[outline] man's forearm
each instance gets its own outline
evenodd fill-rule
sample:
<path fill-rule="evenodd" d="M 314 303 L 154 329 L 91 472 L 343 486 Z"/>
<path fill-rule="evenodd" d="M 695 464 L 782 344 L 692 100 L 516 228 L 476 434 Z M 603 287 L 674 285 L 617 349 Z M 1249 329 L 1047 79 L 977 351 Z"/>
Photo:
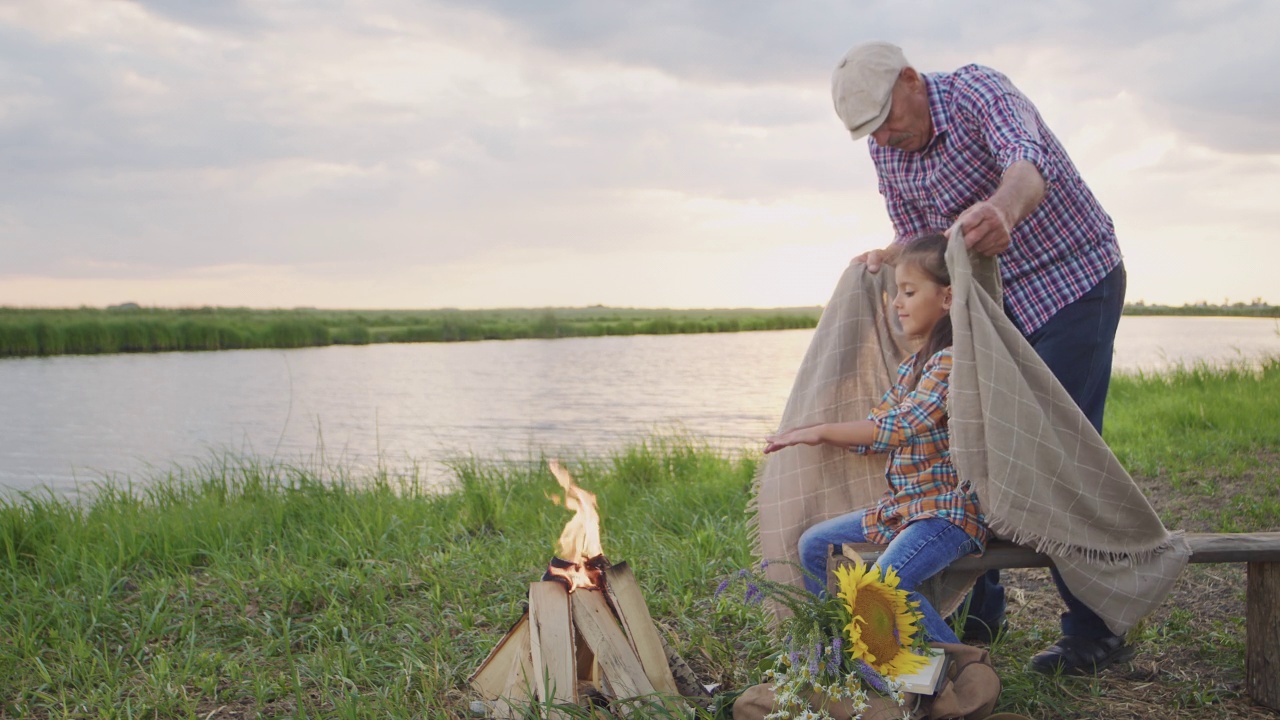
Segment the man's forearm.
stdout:
<path fill-rule="evenodd" d="M 1043 177 L 1034 164 L 1026 160 L 1019 160 L 1007 169 L 995 193 L 987 201 L 993 205 L 1004 215 L 1010 231 L 1037 208 L 1044 198 L 1046 186 Z"/>

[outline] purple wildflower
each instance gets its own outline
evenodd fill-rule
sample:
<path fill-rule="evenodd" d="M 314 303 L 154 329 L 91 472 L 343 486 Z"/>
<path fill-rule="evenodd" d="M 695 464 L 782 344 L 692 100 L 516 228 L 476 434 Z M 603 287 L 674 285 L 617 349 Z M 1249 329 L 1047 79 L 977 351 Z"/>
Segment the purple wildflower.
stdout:
<path fill-rule="evenodd" d="M 842 638 L 837 635 L 832 641 L 831 648 L 832 654 L 838 657 L 840 656 L 842 648 Z"/>
<path fill-rule="evenodd" d="M 767 569 L 769 565 L 769 561 L 766 559 L 761 561 L 759 566 L 761 570 L 763 570 Z"/>
<path fill-rule="evenodd" d="M 855 666 L 860 677 L 874 690 L 882 694 L 887 694 L 889 690 L 887 683 L 882 675 L 867 663 L 862 660 L 857 660 Z"/>
<path fill-rule="evenodd" d="M 759 587 L 754 583 L 748 583 L 747 587 L 746 598 L 747 603 L 759 602 L 763 600 L 763 593 Z"/>
<path fill-rule="evenodd" d="M 739 578 L 746 578 L 750 572 L 745 568 L 739 570 L 738 575 Z"/>
<path fill-rule="evenodd" d="M 822 647 L 820 643 L 817 646 L 817 652 L 809 656 L 809 666 L 810 676 L 817 677 L 819 673 L 819 658 Z"/>
<path fill-rule="evenodd" d="M 791 666 L 795 666 L 799 664 L 799 652 L 796 650 L 792 650 L 789 654 L 788 658 Z"/>
<path fill-rule="evenodd" d="M 714 597 L 719 598 L 726 590 L 730 584 L 730 579 L 725 579 L 720 582 L 715 592 Z"/>

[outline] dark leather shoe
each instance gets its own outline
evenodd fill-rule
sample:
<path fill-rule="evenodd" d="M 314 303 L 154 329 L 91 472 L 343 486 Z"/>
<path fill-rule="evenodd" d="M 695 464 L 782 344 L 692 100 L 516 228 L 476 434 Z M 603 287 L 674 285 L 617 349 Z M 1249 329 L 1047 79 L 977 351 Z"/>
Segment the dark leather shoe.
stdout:
<path fill-rule="evenodd" d="M 966 619 L 961 637 L 962 642 L 968 644 L 975 644 L 988 645 L 1007 630 L 1006 616 L 1002 612 L 993 623 L 988 623 L 975 616 L 971 616 Z"/>
<path fill-rule="evenodd" d="M 1096 639 L 1068 635 L 1061 638 L 1053 646 L 1033 657 L 1030 664 L 1033 671 L 1045 674 L 1058 674 L 1075 676 L 1096 674 L 1103 669 L 1117 662 L 1127 660 L 1133 656 L 1133 648 L 1125 644 L 1123 636 L 1114 636 Z"/>

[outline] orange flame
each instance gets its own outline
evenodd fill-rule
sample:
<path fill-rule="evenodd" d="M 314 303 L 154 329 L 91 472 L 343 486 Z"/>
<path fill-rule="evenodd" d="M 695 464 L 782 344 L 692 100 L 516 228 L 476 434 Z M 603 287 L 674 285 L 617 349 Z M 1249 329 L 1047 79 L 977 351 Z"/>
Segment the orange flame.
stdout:
<path fill-rule="evenodd" d="M 558 556 L 573 566 L 565 569 L 553 567 L 548 571 L 569 581 L 570 592 L 582 587 L 595 587 L 596 583 L 586 570 L 586 561 L 602 554 L 600 535 L 600 524 L 595 495 L 579 487 L 558 461 L 553 459 L 549 461 L 549 468 L 565 492 L 564 505 L 575 513 L 565 525 L 558 542 Z"/>

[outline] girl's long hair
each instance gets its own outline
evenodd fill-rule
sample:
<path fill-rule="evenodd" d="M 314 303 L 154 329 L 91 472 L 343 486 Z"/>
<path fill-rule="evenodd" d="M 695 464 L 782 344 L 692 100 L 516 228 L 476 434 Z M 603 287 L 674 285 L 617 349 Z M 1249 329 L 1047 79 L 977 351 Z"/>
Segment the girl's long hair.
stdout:
<path fill-rule="evenodd" d="M 920 236 L 908 242 L 896 261 L 896 267 L 914 266 L 940 286 L 948 287 L 952 284 L 945 259 L 948 240 L 944 235 L 935 233 Z M 937 321 L 917 353 L 913 370 L 907 384 L 908 390 L 914 390 L 918 384 L 924 366 L 935 353 L 953 344 L 953 334 L 951 318 L 949 313 Z"/>

